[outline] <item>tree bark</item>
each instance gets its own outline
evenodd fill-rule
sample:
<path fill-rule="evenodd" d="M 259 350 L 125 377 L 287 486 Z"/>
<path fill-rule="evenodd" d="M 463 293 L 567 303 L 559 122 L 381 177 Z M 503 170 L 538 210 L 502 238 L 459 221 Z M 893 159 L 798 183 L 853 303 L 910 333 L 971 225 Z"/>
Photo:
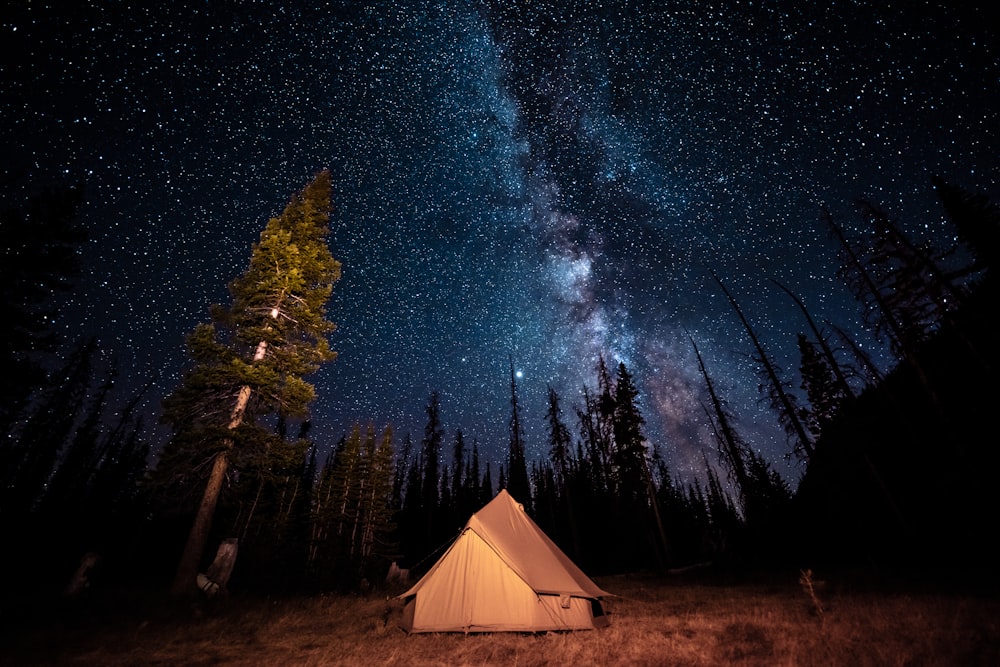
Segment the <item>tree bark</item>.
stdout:
<path fill-rule="evenodd" d="M 223 449 L 215 455 L 213 466 L 176 572 L 171 591 L 172 597 L 186 597 L 195 595 L 198 591 L 197 578 L 200 562 L 206 546 L 219 496 L 228 467 L 228 455 L 234 444 L 232 438 L 226 438 Z M 242 423 L 252 390 L 245 384 L 240 390 L 228 426 L 228 430 L 234 430 Z M 267 341 L 260 341 L 254 355 L 254 361 L 259 361 L 266 355 Z"/>
<path fill-rule="evenodd" d="M 228 452 L 233 442 L 227 439 L 227 448 L 216 454 L 212 469 L 182 555 L 174 580 L 171 592 L 174 597 L 186 597 L 197 593 L 197 576 L 201 558 L 210 533 L 211 523 L 228 466 Z"/>

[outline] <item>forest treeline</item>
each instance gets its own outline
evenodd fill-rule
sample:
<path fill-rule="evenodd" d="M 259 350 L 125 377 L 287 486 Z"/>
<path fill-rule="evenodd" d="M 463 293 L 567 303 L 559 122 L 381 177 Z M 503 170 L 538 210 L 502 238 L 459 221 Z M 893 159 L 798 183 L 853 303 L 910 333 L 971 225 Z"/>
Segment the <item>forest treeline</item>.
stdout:
<path fill-rule="evenodd" d="M 991 312 L 997 303 L 996 268 L 1000 237 L 1000 210 L 983 196 L 935 178 L 932 183 L 949 227 L 934 236 L 954 240 L 946 245 L 916 238 L 908 231 L 930 221 L 900 222 L 868 202 L 859 202 L 857 219 L 849 225 L 823 210 L 818 218 L 838 247 L 840 276 L 858 301 L 859 323 L 832 323 L 784 285 L 773 282 L 802 317 L 802 332 L 792 332 L 801 354 L 797 375 L 779 368 L 724 276 L 712 274 L 747 334 L 765 397 L 804 473 L 794 491 L 743 435 L 693 337 L 688 342 L 698 358 L 716 448 L 704 453 L 704 475 L 686 480 L 670 469 L 661 444 L 647 439 L 638 388 L 627 365 L 598 360 L 577 404 L 569 404 L 549 386 L 545 425 L 547 457 L 528 461 L 516 376 L 510 368 L 510 420 L 498 437 L 507 440 L 507 458 L 499 465 L 480 458 L 480 443 L 443 427 L 439 392 L 429 395 L 423 434 L 396 434 L 390 424 L 357 424 L 336 443 L 314 442 L 308 408 L 316 393 L 305 377 L 332 358 L 325 305 L 341 268 L 327 248 L 330 176 L 322 171 L 262 232 L 246 272 L 230 283 L 231 305 L 215 307 L 187 340 L 192 366 L 164 403 L 161 417 L 174 436 L 151 465 L 138 394 L 117 405 L 114 369 L 91 339 L 77 343 L 59 368 L 50 363 L 58 344 L 44 318 L 58 306 L 58 290 L 72 288 L 85 231 L 74 221 L 82 189 L 49 189 L 2 213 L 4 309 L 12 315 L 0 357 L 5 377 L 17 379 L 0 409 L 0 520 L 7 542 L 5 564 L 53 587 L 64 583 L 87 552 L 101 555 L 101 577 L 161 584 L 173 579 L 173 590 L 181 594 L 210 564 L 220 541 L 235 537 L 240 550 L 231 585 L 267 592 L 349 590 L 381 585 L 392 562 L 417 574 L 431 565 L 474 512 L 505 487 L 564 551 L 590 575 L 707 565 L 732 571 L 811 567 L 987 567 L 997 499 L 992 487 L 998 457 L 988 416 L 999 395 L 991 376 L 998 356 Z M 895 361 L 884 369 L 846 332 L 859 324 L 874 333 Z"/>

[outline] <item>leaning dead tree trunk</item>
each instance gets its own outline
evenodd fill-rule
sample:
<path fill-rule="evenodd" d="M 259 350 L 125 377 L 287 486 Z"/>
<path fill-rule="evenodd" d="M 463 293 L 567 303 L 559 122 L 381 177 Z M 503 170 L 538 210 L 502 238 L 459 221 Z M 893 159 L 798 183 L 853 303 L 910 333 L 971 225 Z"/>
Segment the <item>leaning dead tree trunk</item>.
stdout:
<path fill-rule="evenodd" d="M 860 368 L 856 367 L 852 367 L 854 371 L 859 373 L 865 383 L 868 387 L 876 386 L 884 380 L 884 374 L 868 353 L 845 331 L 840 327 L 825 319 L 825 323 L 832 328 L 837 335 L 841 342 L 849 348 L 857 364 L 860 364 Z"/>
<path fill-rule="evenodd" d="M 914 373 L 925 392 L 937 416 L 942 419 L 944 413 L 941 402 L 932 386 L 924 368 L 918 360 L 910 347 L 899 323 L 886 303 L 878 286 L 847 239 L 843 231 L 834 221 L 829 211 L 824 209 L 823 217 L 829 227 L 833 232 L 849 260 L 850 265 L 877 306 L 892 338 L 902 355 L 903 359 Z"/>
<path fill-rule="evenodd" d="M 716 274 L 711 272 L 712 276 L 716 281 L 730 302 L 746 330 L 759 355 L 759 359 L 762 364 L 772 389 L 772 396 L 775 398 L 783 418 L 781 422 L 789 426 L 798 440 L 808 460 L 813 454 L 813 444 L 799 416 L 791 398 L 786 391 L 779 377 L 778 372 L 737 302 Z"/>
<path fill-rule="evenodd" d="M 716 392 L 712 379 L 708 373 L 701 355 L 694 338 L 689 335 L 702 374 L 711 400 L 714 413 L 714 420 L 711 412 L 706 411 L 711 421 L 717 428 L 717 440 L 722 447 L 737 485 L 743 498 L 749 492 L 750 483 L 739 438 L 729 421 L 721 399 Z"/>
<path fill-rule="evenodd" d="M 838 384 L 844 393 L 844 397 L 855 398 L 855 394 L 847 380 L 846 375 L 837 360 L 828 342 L 799 297 L 777 280 L 772 279 L 773 283 L 786 293 L 796 304 L 802 312 L 828 363 L 837 380 Z"/>

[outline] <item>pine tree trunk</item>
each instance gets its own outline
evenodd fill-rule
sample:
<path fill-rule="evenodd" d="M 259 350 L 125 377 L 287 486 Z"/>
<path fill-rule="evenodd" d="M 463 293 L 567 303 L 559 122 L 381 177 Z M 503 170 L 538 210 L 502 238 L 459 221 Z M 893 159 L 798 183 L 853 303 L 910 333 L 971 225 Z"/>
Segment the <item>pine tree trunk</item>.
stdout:
<path fill-rule="evenodd" d="M 202 555 L 207 542 L 215 509 L 228 466 L 228 448 L 217 454 L 198 510 L 176 573 L 171 592 L 174 597 L 184 597 L 192 595 L 197 591 L 197 576 Z"/>
<path fill-rule="evenodd" d="M 197 591 L 197 578 L 200 562 L 206 546 L 219 496 L 228 467 L 228 454 L 234 445 L 233 439 L 227 438 L 224 442 L 224 448 L 216 454 L 212 469 L 176 572 L 171 591 L 173 597 L 182 597 L 194 595 Z M 233 430 L 242 423 L 251 392 L 250 386 L 242 386 L 232 413 L 228 429 Z M 254 354 L 254 361 L 259 361 L 266 354 L 267 342 L 261 340 Z"/>

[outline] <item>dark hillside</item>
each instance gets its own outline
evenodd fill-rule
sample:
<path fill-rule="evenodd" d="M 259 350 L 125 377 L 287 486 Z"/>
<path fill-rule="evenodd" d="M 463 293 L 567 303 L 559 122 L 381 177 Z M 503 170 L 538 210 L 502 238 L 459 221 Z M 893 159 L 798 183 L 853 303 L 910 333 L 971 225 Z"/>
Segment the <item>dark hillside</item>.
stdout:
<path fill-rule="evenodd" d="M 812 563 L 822 562 L 888 567 L 957 567 L 967 569 L 989 566 L 995 552 L 991 547 L 998 506 L 995 481 L 1000 459 L 995 422 L 1000 396 L 995 373 L 999 356 L 994 321 L 998 294 L 995 278 L 982 282 L 957 314 L 955 327 L 943 329 L 920 348 L 918 361 L 931 386 L 925 387 L 910 366 L 901 363 L 879 386 L 869 389 L 825 431 L 799 487 L 795 502 L 798 529 L 803 538 L 800 556 Z"/>

